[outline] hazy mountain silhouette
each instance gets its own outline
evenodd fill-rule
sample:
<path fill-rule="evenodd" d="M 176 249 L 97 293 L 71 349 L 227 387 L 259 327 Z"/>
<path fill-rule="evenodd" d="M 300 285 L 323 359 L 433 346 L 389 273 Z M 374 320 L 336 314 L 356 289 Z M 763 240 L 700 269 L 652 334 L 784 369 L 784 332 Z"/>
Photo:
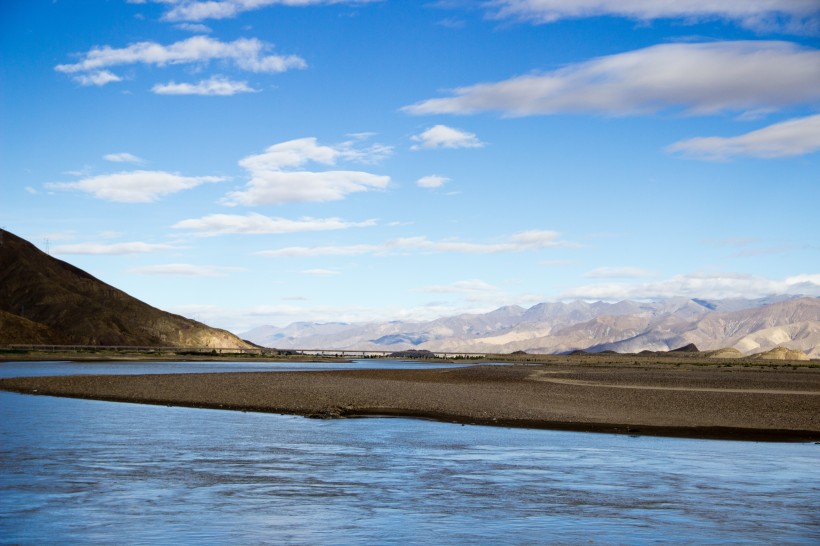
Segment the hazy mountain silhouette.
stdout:
<path fill-rule="evenodd" d="M 812 297 L 774 296 L 755 300 L 730 299 L 716 300 L 673 298 L 650 302 L 623 301 L 615 303 L 582 301 L 542 303 L 529 308 L 505 307 L 486 314 L 465 314 L 421 322 L 389 322 L 342 324 L 295 323 L 283 328 L 263 325 L 241 335 L 262 346 L 275 346 L 281 349 L 324 348 L 401 351 L 410 349 L 438 351 L 508 353 L 519 351 L 548 354 L 567 353 L 574 351 L 636 353 L 643 351 L 667 351 L 693 344 L 703 352 L 731 347 L 748 356 L 782 345 L 820 359 L 820 299 Z"/>

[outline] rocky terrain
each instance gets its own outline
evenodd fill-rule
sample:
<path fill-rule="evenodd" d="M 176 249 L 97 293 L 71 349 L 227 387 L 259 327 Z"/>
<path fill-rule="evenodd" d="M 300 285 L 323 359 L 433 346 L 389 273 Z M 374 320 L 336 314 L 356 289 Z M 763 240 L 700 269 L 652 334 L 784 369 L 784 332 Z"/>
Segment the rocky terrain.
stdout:
<path fill-rule="evenodd" d="M 615 303 L 597 302 L 542 303 L 527 309 L 515 306 L 504 307 L 485 314 L 466 314 L 424 322 L 344 323 L 295 323 L 284 328 L 263 326 L 242 334 L 244 338 L 264 346 L 293 349 L 320 348 L 400 351 L 412 349 L 429 351 L 511 353 L 517 351 L 548 354 L 568 353 L 575 351 L 637 353 L 643 351 L 668 351 L 694 343 L 701 351 L 733 350 L 721 353 L 722 357 L 759 354 L 781 346 L 820 359 L 820 298 L 779 296 L 755 300 L 709 300 L 675 298 L 652 302 L 623 301 Z"/>
<path fill-rule="evenodd" d="M 19 344 L 59 344 L 188 347 L 249 348 L 251 344 L 226 331 L 213 328 L 192 320 L 157 309 L 97 279 L 88 273 L 43 252 L 30 243 L 4 230 L 0 230 L 0 345 Z"/>

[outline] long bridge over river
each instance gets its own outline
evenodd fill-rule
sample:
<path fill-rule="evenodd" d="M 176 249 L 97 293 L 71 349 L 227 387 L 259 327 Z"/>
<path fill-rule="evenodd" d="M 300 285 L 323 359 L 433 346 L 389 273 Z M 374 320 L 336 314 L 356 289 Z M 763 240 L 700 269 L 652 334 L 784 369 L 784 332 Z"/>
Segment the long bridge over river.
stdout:
<path fill-rule="evenodd" d="M 210 355 L 249 355 L 258 356 L 297 355 L 348 358 L 375 358 L 414 352 L 405 350 L 394 351 L 359 349 L 279 349 L 259 347 L 249 348 L 189 347 L 130 346 L 112 345 L 65 345 L 43 344 L 13 344 L 5 347 L 10 350 L 50 353 L 71 353 L 110 352 L 126 354 L 182 354 L 189 355 L 193 354 Z M 445 352 L 435 351 L 428 353 L 420 350 L 418 358 L 484 358 L 489 353 L 467 352 Z"/>

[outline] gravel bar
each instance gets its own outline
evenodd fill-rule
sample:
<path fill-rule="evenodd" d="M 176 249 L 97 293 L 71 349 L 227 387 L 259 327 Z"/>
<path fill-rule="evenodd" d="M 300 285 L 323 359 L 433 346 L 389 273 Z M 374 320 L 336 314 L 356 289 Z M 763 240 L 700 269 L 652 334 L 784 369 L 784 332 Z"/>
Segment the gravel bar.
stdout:
<path fill-rule="evenodd" d="M 549 364 L 545 365 L 482 366 L 442 369 L 378 370 L 131 375 L 96 375 L 0 379 L 0 389 L 19 393 L 138 403 L 288 414 L 327 418 L 389 416 L 424 418 L 466 424 L 698 438 L 768 441 L 820 441 L 820 368 L 635 365 L 605 365 Z"/>

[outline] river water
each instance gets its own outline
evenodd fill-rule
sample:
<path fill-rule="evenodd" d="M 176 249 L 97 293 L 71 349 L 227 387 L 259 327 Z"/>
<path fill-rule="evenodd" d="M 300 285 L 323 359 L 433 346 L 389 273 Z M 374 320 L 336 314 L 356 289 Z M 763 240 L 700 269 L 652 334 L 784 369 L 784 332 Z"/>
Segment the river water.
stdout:
<path fill-rule="evenodd" d="M 321 421 L 289 416 L 67 399 L 0 392 L 0 541 L 4 544 L 83 543 L 116 544 L 361 544 L 721 543 L 820 544 L 820 445 L 713 441 L 466 426 L 417 420 L 375 418 Z M 49 375 L 60 373 L 133 373 L 272 369 L 294 369 L 287 365 L 204 363 L 122 364 L 0 363 L 0 376 Z M 356 365 L 405 365 L 364 361 Z"/>

